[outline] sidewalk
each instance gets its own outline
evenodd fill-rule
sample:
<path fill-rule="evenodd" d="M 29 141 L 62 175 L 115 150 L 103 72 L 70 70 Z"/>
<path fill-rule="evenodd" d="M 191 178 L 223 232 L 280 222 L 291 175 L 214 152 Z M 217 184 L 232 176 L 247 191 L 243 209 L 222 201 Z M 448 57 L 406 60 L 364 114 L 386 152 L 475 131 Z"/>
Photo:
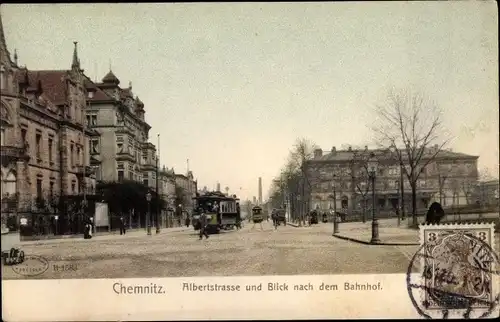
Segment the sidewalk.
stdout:
<path fill-rule="evenodd" d="M 120 235 L 119 231 L 107 232 L 101 232 L 93 235 L 93 239 L 84 239 L 83 234 L 59 236 L 51 236 L 47 238 L 36 240 L 31 240 L 19 241 L 19 233 L 3 234 L 2 237 L 2 244 L 4 241 L 11 240 L 15 244 L 20 246 L 27 245 L 53 244 L 69 242 L 85 242 L 94 241 L 117 240 L 128 238 L 147 237 L 147 233 L 145 227 L 140 229 L 135 229 L 127 230 L 125 235 Z M 160 234 L 156 234 L 155 226 L 152 228 L 150 237 L 172 233 L 193 230 L 192 226 L 188 227 L 161 228 Z"/>
<path fill-rule="evenodd" d="M 407 220 L 401 220 L 400 224 L 398 227 L 397 218 L 393 218 L 389 219 L 379 219 L 379 235 L 381 242 L 375 245 L 411 246 L 419 246 L 419 231 L 407 228 L 408 224 Z M 370 243 L 371 237 L 371 221 L 366 221 L 366 223 L 358 222 L 353 222 L 339 223 L 339 233 L 332 236 L 337 238 L 367 245 L 374 245 Z M 315 227 L 325 233 L 333 234 L 333 223 L 329 222 L 330 223 L 320 223 L 310 227 Z M 298 224 L 292 223 L 286 223 L 293 227 L 299 227 Z M 307 224 L 302 227 L 309 227 Z"/>

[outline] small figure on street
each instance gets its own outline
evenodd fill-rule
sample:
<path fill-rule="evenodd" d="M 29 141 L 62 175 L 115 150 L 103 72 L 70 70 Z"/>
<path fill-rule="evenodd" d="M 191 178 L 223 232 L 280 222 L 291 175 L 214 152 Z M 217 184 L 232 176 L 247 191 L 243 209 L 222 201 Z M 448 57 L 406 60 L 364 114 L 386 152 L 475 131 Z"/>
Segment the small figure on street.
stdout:
<path fill-rule="evenodd" d="M 124 235 L 126 232 L 126 227 L 125 220 L 123 216 L 121 216 L 120 219 L 120 235 Z"/>
<path fill-rule="evenodd" d="M 273 225 L 275 229 L 276 231 L 279 224 L 279 221 L 277 213 L 274 209 L 271 216 L 272 216 Z"/>
<path fill-rule="evenodd" d="M 207 223 L 208 223 L 206 214 L 204 213 L 206 212 L 202 212 L 199 218 L 200 226 L 200 228 L 199 239 L 202 240 L 204 235 L 208 240 L 209 236 L 206 230 Z"/>
<path fill-rule="evenodd" d="M 92 218 L 88 218 L 85 223 L 84 230 L 84 239 L 91 239 L 92 237 L 92 231 L 93 225 Z"/>
<path fill-rule="evenodd" d="M 186 227 L 189 227 L 190 223 L 190 219 L 189 216 L 186 216 L 185 223 Z"/>

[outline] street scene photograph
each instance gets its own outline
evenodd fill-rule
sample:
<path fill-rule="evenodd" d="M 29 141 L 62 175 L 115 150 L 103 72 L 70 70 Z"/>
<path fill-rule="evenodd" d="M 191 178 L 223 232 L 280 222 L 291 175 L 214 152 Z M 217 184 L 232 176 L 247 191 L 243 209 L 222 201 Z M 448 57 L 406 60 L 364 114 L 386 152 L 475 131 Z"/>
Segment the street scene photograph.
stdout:
<path fill-rule="evenodd" d="M 498 255 L 500 248 L 499 170 L 498 19 L 489 1 L 481 2 L 398 2 L 55 4 L 4 4 L 0 5 L 1 163 L 1 216 L 2 280 L 357 274 L 401 274 L 421 272 L 420 261 L 413 261 L 422 245 L 421 225 L 492 223 L 491 249 Z"/>

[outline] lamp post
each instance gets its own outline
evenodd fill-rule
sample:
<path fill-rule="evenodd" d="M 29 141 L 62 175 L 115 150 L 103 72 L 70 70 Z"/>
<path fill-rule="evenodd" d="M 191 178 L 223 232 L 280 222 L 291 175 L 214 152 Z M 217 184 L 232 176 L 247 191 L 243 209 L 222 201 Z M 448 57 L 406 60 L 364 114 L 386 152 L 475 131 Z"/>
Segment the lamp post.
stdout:
<path fill-rule="evenodd" d="M 397 221 L 398 227 L 400 226 L 401 222 L 400 205 L 400 201 L 399 184 L 400 184 L 399 181 L 396 181 L 397 195 L 397 206 L 396 210 L 397 214 Z"/>
<path fill-rule="evenodd" d="M 368 167 L 369 175 L 371 179 L 372 183 L 372 237 L 370 243 L 375 244 L 380 243 L 378 227 L 378 220 L 375 213 L 375 181 L 376 173 L 378 165 L 378 161 L 375 157 L 374 153 L 372 152 L 369 159 L 367 163 Z"/>
<path fill-rule="evenodd" d="M 296 198 L 298 202 L 296 203 L 298 203 L 297 207 L 299 211 L 299 215 L 298 218 L 299 222 L 299 226 L 302 226 L 301 207 L 300 209 L 301 203 L 300 204 L 301 199 L 301 196 L 299 195 L 297 195 L 297 198 Z"/>
<path fill-rule="evenodd" d="M 338 220 L 338 216 L 336 212 L 336 185 L 335 178 L 336 180 L 336 176 L 334 173 L 333 178 L 333 195 L 334 199 L 333 204 L 333 233 L 332 235 L 338 234 L 339 233 Z"/>
<path fill-rule="evenodd" d="M 146 195 L 147 204 L 148 208 L 147 215 L 146 220 L 147 218 L 147 235 L 151 235 L 151 214 L 150 207 L 151 197 L 152 199 L 151 193 L 148 192 Z"/>
<path fill-rule="evenodd" d="M 182 204 L 179 204 L 178 206 L 180 210 L 179 213 L 179 214 L 178 221 L 180 217 L 181 218 L 182 218 L 183 212 L 182 208 L 183 208 Z"/>

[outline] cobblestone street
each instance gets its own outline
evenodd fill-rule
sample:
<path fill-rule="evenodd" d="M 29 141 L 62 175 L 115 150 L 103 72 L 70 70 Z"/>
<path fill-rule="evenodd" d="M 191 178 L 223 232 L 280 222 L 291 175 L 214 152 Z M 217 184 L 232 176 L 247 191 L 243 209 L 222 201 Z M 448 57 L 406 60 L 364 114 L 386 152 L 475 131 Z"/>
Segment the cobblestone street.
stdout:
<path fill-rule="evenodd" d="M 275 232 L 270 222 L 263 222 L 263 232 L 258 225 L 252 230 L 252 224 L 247 223 L 240 231 L 228 231 L 200 241 L 193 228 L 181 230 L 163 230 L 161 234 L 149 236 L 140 232 L 124 235 L 100 236 L 92 240 L 74 239 L 23 243 L 21 247 L 27 255 L 42 256 L 49 264 L 48 270 L 39 276 L 27 277 L 19 275 L 9 266 L 2 266 L 3 279 L 34 278 L 38 279 L 55 278 L 110 278 L 200 276 L 290 275 L 301 274 L 343 274 L 400 273 L 406 272 L 412 252 L 416 251 L 416 247 L 381 246 L 368 246 L 333 238 L 330 231 L 331 225 L 325 224 L 299 228 L 280 226 Z"/>

